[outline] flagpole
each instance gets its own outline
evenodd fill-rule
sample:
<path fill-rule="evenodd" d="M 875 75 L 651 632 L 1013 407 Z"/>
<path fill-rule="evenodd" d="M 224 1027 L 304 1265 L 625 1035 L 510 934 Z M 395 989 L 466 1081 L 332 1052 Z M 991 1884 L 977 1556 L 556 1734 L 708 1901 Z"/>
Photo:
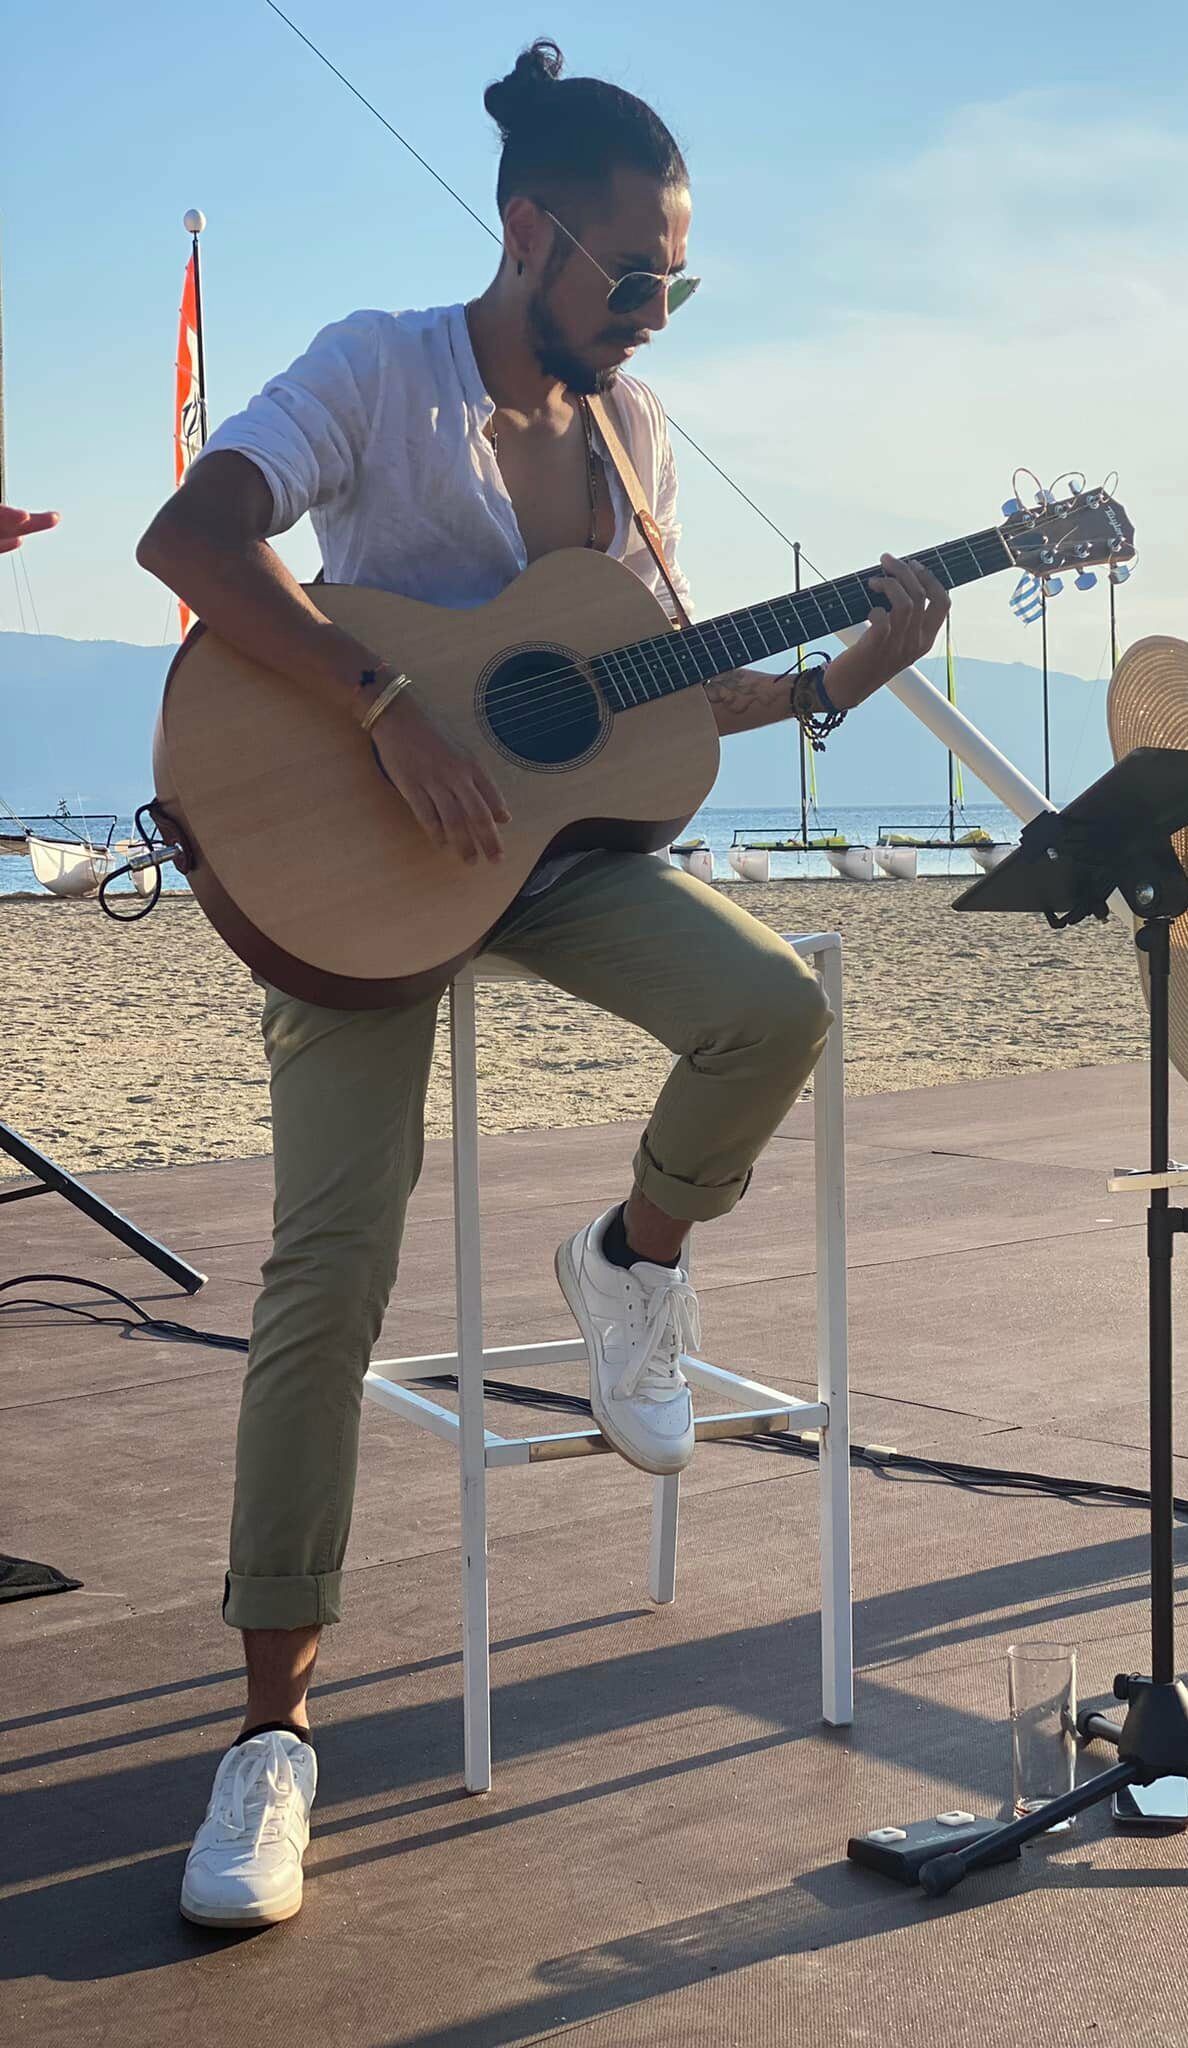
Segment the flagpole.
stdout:
<path fill-rule="evenodd" d="M 1042 674 L 1043 690 L 1044 795 L 1050 802 L 1050 740 L 1047 611 L 1047 579 L 1041 579 Z"/>
<path fill-rule="evenodd" d="M 206 218 L 199 209 L 190 209 L 184 216 L 183 225 L 192 236 L 192 257 L 194 268 L 198 385 L 199 392 L 201 445 L 205 445 L 208 435 L 208 415 L 206 386 L 199 236 L 206 226 Z"/>
<path fill-rule="evenodd" d="M 807 791 L 806 746 L 804 728 L 798 719 L 800 786 L 801 797 L 802 845 L 807 846 Z M 801 544 L 798 540 L 794 544 L 795 592 L 799 592 L 801 588 Z M 798 647 L 796 651 L 798 673 L 800 670 L 803 649 Z"/>
<path fill-rule="evenodd" d="M 0 503 L 5 503 L 5 423 L 4 388 L 3 314 L 2 268 L 0 268 Z"/>

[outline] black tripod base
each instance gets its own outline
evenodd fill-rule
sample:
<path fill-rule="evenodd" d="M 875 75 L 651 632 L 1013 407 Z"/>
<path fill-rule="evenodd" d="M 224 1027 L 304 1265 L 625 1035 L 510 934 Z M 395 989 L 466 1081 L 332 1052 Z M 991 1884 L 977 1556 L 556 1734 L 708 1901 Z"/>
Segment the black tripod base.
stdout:
<path fill-rule="evenodd" d="M 49 1193 L 59 1194 L 130 1249 L 192 1295 L 204 1285 L 206 1276 L 139 1228 L 93 1193 L 89 1188 L 23 1139 L 15 1130 L 0 1121 L 0 1149 L 15 1159 L 36 1184 L 0 1191 L 0 1205 Z"/>
<path fill-rule="evenodd" d="M 1117 1764 L 1030 1814 L 961 1849 L 936 1858 L 920 1867 L 919 1882 L 928 1896 L 939 1897 L 953 1889 L 969 1871 L 1002 1860 L 1008 1852 L 1105 1799 L 1126 1784 L 1148 1785 L 1164 1777 L 1188 1777 L 1188 1687 L 1179 1679 L 1163 1685 L 1137 1675 L 1122 1675 L 1115 1679 L 1115 1697 L 1129 1702 L 1129 1711 L 1121 1727 L 1096 1712 L 1083 1712 L 1078 1718 L 1078 1732 L 1084 1743 L 1101 1740 L 1117 1748 Z"/>

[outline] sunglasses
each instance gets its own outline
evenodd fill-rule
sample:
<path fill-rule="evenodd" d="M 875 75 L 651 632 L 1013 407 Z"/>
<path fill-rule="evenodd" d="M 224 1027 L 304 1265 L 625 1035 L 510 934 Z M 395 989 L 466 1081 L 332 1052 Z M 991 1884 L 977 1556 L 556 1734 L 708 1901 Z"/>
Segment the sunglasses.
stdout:
<path fill-rule="evenodd" d="M 662 287 L 666 293 L 666 313 L 670 316 L 684 304 L 700 286 L 701 278 L 694 276 L 669 277 L 643 271 L 630 272 L 615 281 L 551 210 L 541 207 L 544 213 L 594 266 L 611 288 L 606 301 L 608 310 L 616 314 L 629 315 L 637 313 L 652 301 Z"/>

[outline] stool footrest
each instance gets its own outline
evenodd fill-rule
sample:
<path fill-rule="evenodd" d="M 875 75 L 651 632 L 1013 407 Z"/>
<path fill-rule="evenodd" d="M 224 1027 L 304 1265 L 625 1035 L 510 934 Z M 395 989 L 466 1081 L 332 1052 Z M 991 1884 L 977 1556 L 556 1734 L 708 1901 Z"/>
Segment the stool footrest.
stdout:
<path fill-rule="evenodd" d="M 698 1368 L 696 1377 L 740 1398 L 758 1393 L 775 1404 L 695 1417 L 695 1440 L 724 1439 L 787 1431 L 814 1432 L 828 1428 L 828 1406 L 819 1402 L 799 1402 L 699 1360 L 685 1359 L 686 1368 Z M 410 1363 L 426 1370 L 430 1360 L 377 1362 L 366 1375 L 365 1392 L 388 1410 L 446 1440 L 456 1441 L 460 1430 L 459 1415 L 401 1382 Z M 596 1426 L 578 1430 L 512 1439 L 484 1430 L 485 1462 L 488 1468 L 536 1463 L 571 1457 L 603 1454 L 613 1449 Z M 432 1362 L 436 1370 L 457 1369 L 457 1354 L 441 1354 Z M 383 1369 L 394 1369 L 401 1378 L 385 1378 Z M 493 1354 L 484 1352 L 484 1362 Z"/>

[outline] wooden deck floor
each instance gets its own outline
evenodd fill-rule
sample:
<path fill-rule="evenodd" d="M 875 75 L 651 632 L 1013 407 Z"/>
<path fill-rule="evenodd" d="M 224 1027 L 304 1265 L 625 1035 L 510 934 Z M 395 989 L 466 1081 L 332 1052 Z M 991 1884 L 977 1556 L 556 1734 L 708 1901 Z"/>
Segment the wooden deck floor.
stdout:
<path fill-rule="evenodd" d="M 677 1604 L 657 1611 L 646 1600 L 649 1481 L 612 1457 L 491 1476 L 495 1789 L 479 1801 L 460 1792 L 459 1570 L 454 1470 L 447 1447 L 366 1406 L 343 1624 L 325 1635 L 313 1698 L 321 1774 L 302 1915 L 287 1927 L 249 1937 L 205 1936 L 177 1916 L 181 1864 L 243 1704 L 239 1638 L 220 1619 L 242 1357 L 27 1310 L 0 1314 L 6 1480 L 0 1547 L 82 1578 L 82 1590 L 2 1605 L 4 1806 L 0 1834 L 0 2037 L 40 2047 L 70 2041 L 332 2044 L 489 2048 L 562 2037 L 585 2048 L 784 2048 L 784 2043 L 1093 2044 L 1187 2039 L 1181 1964 L 1188 1941 L 1185 1836 L 1143 1841 L 1115 1834 L 1105 1813 L 933 1907 L 855 1871 L 843 1858 L 849 1832 L 958 1805 L 998 1814 L 1009 1786 L 1004 1648 L 1027 1634 L 1078 1643 L 1082 1699 L 1107 1703 L 1114 1670 L 1147 1668 L 1146 1525 L 1141 1511 L 969 1493 L 948 1484 L 854 1472 L 857 1721 L 845 1732 L 820 1725 L 814 1472 L 800 1460 L 741 1445 L 702 1445 L 685 1485 Z M 1144 1069 L 1124 1066 L 865 1098 L 848 1111 L 854 1437 L 979 1463 L 1146 1483 L 1145 1216 L 1140 1199 L 1107 1196 L 1107 1171 L 1144 1162 Z M 245 1334 L 270 1217 L 269 1161 L 95 1177 L 99 1191 L 212 1276 L 189 1300 L 53 1197 L 0 1210 L 0 1276 L 81 1273 L 200 1328 Z M 744 1204 L 696 1242 L 708 1356 L 806 1393 L 812 1385 L 811 1111 L 801 1105 L 770 1149 Z M 632 1126 L 492 1138 L 483 1144 L 489 1342 L 569 1334 L 550 1268 L 554 1244 L 624 1189 Z M 449 1158 L 431 1145 L 383 1345 L 404 1353 L 447 1348 L 452 1338 Z"/>

